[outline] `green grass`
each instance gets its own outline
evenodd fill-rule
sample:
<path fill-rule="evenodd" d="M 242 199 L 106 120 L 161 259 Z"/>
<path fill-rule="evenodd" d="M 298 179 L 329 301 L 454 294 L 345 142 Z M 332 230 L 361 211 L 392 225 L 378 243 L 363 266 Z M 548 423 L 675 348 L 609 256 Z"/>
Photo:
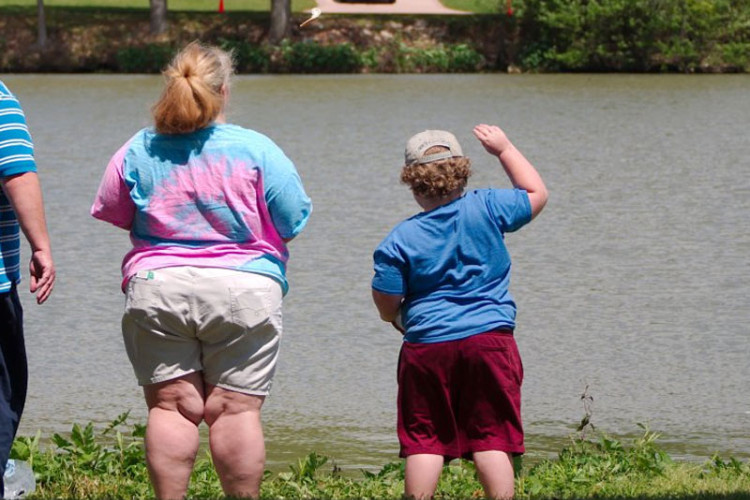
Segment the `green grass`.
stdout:
<path fill-rule="evenodd" d="M 441 3 L 446 7 L 453 9 L 480 14 L 496 14 L 501 12 L 505 12 L 506 0 L 441 0 Z M 518 0 L 517 0 L 513 3 L 518 3 Z"/>
<path fill-rule="evenodd" d="M 149 0 L 43 0 L 46 7 L 72 7 L 126 9 L 149 9 Z M 170 11 L 216 11 L 220 0 L 168 0 L 168 7 Z M 270 0 L 224 0 L 225 11 L 270 11 Z M 0 0 L 0 8 L 13 6 L 28 7 L 36 6 L 36 0 Z M 315 0 L 292 0 L 292 12 L 301 12 L 316 6 Z"/>
<path fill-rule="evenodd" d="M 750 500 L 750 464 L 730 458 L 711 457 L 703 463 L 676 462 L 658 446 L 658 435 L 644 428 L 642 435 L 631 443 L 623 443 L 600 433 L 596 439 L 571 438 L 570 444 L 559 452 L 558 457 L 519 467 L 516 483 L 516 498 L 520 500 L 565 500 L 580 499 L 603 500 Z M 16 438 L 11 457 L 31 463 L 37 478 L 37 489 L 28 499 L 124 499 L 152 497 L 143 455 L 144 425 L 136 424 L 127 430 L 127 412 L 98 433 L 90 422 L 87 426 L 74 425 L 69 435 L 52 435 L 49 445 L 42 449 L 40 435 Z M 362 471 L 358 477 L 345 476 L 327 457 L 312 453 L 289 465 L 288 471 L 276 474 L 266 472 L 260 497 L 270 499 L 400 499 L 403 494 L 403 461 L 386 464 L 376 473 Z M 482 490 L 471 462 L 456 461 L 444 467 L 436 499 L 454 499 L 481 498 Z M 204 499 L 223 498 L 208 452 L 203 452 L 197 461 L 187 497 Z"/>

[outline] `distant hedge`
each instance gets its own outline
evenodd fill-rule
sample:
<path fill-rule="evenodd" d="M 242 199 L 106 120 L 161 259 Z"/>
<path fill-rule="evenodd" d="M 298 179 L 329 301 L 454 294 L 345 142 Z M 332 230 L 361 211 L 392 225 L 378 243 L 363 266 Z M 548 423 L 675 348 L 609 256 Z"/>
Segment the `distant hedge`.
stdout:
<path fill-rule="evenodd" d="M 484 57 L 467 44 L 441 44 L 425 48 L 414 48 L 401 43 L 374 49 L 361 50 L 349 43 L 333 45 L 323 45 L 313 42 L 284 42 L 279 46 L 251 44 L 241 40 L 219 39 L 216 44 L 233 52 L 238 73 L 293 73 L 297 74 L 382 72 L 395 73 L 451 73 L 479 71 L 484 63 Z M 115 70 L 125 73 L 155 73 L 160 71 L 169 61 L 178 48 L 171 45 L 150 43 L 138 46 L 127 47 L 118 51 L 115 60 Z"/>

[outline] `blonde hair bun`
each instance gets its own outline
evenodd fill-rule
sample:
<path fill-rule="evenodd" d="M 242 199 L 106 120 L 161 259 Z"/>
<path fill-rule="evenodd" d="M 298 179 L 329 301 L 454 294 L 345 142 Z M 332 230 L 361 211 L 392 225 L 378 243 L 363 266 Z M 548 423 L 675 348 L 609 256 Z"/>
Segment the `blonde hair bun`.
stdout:
<path fill-rule="evenodd" d="M 197 41 L 189 44 L 178 53 L 162 73 L 165 80 L 165 86 L 159 99 L 152 109 L 156 131 L 163 134 L 180 134 L 189 133 L 204 128 L 214 121 L 223 110 L 224 102 L 224 89 L 228 87 L 230 78 L 234 71 L 232 54 L 216 47 L 206 46 Z"/>

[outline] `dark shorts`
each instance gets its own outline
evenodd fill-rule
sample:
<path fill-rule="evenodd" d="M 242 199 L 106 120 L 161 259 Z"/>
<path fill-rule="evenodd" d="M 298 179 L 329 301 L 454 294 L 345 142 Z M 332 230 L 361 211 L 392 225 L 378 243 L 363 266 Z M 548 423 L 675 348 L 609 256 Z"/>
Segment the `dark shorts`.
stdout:
<path fill-rule="evenodd" d="M 474 452 L 495 450 L 517 455 L 525 452 L 521 418 L 521 387 L 523 376 L 523 367 L 514 337 L 510 331 L 498 331 L 475 335 L 461 340 L 428 344 L 404 343 L 400 355 L 398 371 L 398 433 L 401 457 L 417 454 L 431 454 L 442 455 L 448 460 L 455 458 L 471 459 Z"/>

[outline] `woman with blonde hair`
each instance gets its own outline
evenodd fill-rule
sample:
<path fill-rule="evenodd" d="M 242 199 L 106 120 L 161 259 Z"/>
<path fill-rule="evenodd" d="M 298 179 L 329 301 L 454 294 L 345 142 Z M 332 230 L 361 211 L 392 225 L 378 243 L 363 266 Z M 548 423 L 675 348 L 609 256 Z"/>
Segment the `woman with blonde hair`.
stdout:
<path fill-rule="evenodd" d="M 209 446 L 225 495 L 233 497 L 257 497 L 266 460 L 260 411 L 274 375 L 282 329 L 281 304 L 288 287 L 285 272 L 288 255 L 287 243 L 302 231 L 313 209 L 293 163 L 273 141 L 258 132 L 226 123 L 225 114 L 233 66 L 230 53 L 194 42 L 179 52 L 164 72 L 165 89 L 152 111 L 155 125 L 137 132 L 110 160 L 91 210 L 93 216 L 129 231 L 133 247 L 124 257 L 122 270 L 126 304 L 122 322 L 124 343 L 139 384 L 143 386 L 149 414 L 145 440 L 147 466 L 157 499 L 184 498 L 199 445 L 199 424 L 204 420 L 209 428 Z"/>

